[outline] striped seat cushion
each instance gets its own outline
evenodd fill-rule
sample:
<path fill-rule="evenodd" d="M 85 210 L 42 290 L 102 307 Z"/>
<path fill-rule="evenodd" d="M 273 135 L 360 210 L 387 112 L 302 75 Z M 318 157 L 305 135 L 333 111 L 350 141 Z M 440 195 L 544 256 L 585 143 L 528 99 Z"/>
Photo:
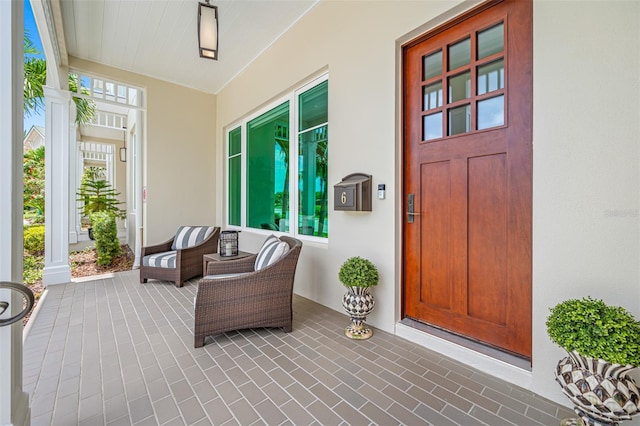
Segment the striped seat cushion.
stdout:
<path fill-rule="evenodd" d="M 169 268 L 176 269 L 176 251 L 169 251 L 148 255 L 143 257 L 143 266 L 157 267 L 164 268 Z"/>
<path fill-rule="evenodd" d="M 256 271 L 264 268 L 274 263 L 287 253 L 289 250 L 289 245 L 272 234 L 267 239 L 258 253 L 256 259 L 254 267 Z"/>
<path fill-rule="evenodd" d="M 180 226 L 177 231 L 171 249 L 174 250 L 178 250 L 192 247 L 200 243 L 210 236 L 214 228 L 205 226 Z"/>

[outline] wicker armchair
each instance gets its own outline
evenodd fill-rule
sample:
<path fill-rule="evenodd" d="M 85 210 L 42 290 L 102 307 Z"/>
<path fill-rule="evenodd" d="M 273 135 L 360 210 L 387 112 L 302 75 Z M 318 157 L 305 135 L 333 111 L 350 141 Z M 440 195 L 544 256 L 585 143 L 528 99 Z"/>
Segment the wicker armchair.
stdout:
<path fill-rule="evenodd" d="M 295 272 L 302 245 L 301 241 L 283 235 L 280 240 L 288 244 L 290 250 L 273 263 L 258 270 L 255 269 L 256 259 L 260 253 L 242 259 L 210 262 L 207 268 L 207 276 L 200 280 L 195 300 L 194 331 L 194 347 L 203 347 L 206 337 L 233 330 L 264 327 L 281 327 L 286 332 L 292 331 L 292 300 Z M 239 274 L 220 278 L 212 278 L 223 274 Z"/>
<path fill-rule="evenodd" d="M 140 268 L 140 283 L 146 283 L 149 278 L 175 282 L 176 287 L 182 287 L 184 281 L 202 274 L 202 261 L 203 255 L 217 252 L 220 227 L 205 227 L 181 226 L 174 237 L 163 243 L 142 248 L 141 254 L 142 264 Z M 196 236 L 196 232 L 201 233 Z"/>

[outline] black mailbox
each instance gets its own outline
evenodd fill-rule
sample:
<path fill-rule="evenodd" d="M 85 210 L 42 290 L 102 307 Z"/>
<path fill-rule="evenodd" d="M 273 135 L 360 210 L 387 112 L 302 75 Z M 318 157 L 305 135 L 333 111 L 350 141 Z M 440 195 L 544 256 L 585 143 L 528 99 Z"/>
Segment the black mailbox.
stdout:
<path fill-rule="evenodd" d="M 353 173 L 343 178 L 342 181 L 334 185 L 334 209 L 344 211 L 372 211 L 372 176 L 360 173 Z"/>

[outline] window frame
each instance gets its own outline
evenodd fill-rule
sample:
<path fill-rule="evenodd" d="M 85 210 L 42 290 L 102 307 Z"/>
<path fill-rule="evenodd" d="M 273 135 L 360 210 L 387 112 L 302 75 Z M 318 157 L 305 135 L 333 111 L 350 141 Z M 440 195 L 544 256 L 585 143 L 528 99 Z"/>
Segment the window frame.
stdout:
<path fill-rule="evenodd" d="M 329 80 L 329 74 L 325 73 L 298 86 L 286 94 L 270 101 L 258 109 L 223 128 L 224 134 L 224 185 L 225 195 L 224 222 L 227 228 L 231 230 L 246 231 L 254 233 L 268 235 L 272 234 L 293 236 L 302 240 L 323 243 L 328 243 L 330 236 L 324 237 L 299 233 L 299 164 L 299 99 L 300 95 Z M 247 226 L 247 127 L 248 123 L 286 102 L 289 102 L 289 178 L 289 231 L 279 231 L 251 227 Z M 240 225 L 230 225 L 230 174 L 229 159 L 240 156 L 241 171 L 240 176 Z M 230 133 L 240 127 L 241 145 L 239 154 L 230 155 Z M 327 200 L 327 223 L 329 223 L 330 209 L 330 196 Z M 327 104 L 327 132 L 329 125 L 329 109 Z"/>

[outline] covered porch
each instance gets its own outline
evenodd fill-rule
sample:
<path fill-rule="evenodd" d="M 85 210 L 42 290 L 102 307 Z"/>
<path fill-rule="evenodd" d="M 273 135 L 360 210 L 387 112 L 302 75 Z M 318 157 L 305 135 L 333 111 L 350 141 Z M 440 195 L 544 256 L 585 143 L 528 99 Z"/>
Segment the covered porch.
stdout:
<path fill-rule="evenodd" d="M 533 393 L 379 329 L 368 341 L 353 341 L 343 336 L 342 330 L 349 320 L 347 316 L 299 296 L 294 296 L 294 330 L 288 334 L 279 329 L 245 330 L 207 338 L 205 347 L 193 349 L 193 301 L 198 281 L 193 279 L 178 289 L 172 283 L 155 281 L 140 285 L 137 272 L 132 271 L 94 280 L 51 286 L 27 328 L 24 350 L 24 390 L 30 394 L 32 425 L 167 424 L 207 425 L 260 424 L 279 425 L 400 424 L 471 425 L 552 425 L 573 414 L 570 410 Z"/>
<path fill-rule="evenodd" d="M 405 186 L 403 99 L 403 47 L 475 8 L 500 2 L 476 0 L 352 2 L 312 0 L 279 32 L 227 74 L 218 69 L 230 62 L 233 38 L 246 47 L 246 29 L 262 27 L 219 18 L 228 27 L 218 62 L 197 59 L 195 1 L 112 1 L 31 0 L 40 9 L 50 75 L 47 93 L 47 138 L 48 186 L 46 257 L 47 294 L 26 333 L 24 349 L 22 327 L 0 328 L 0 424 L 85 424 L 555 424 L 570 413 L 552 372 L 564 352 L 549 340 L 544 323 L 550 307 L 562 300 L 590 295 L 624 307 L 637 316 L 640 311 L 640 191 L 640 101 L 640 2 L 569 2 L 532 0 L 530 86 L 531 184 L 525 192 L 531 196 L 527 271 L 530 275 L 530 324 L 525 331 L 532 348 L 522 367 L 448 341 L 436 348 L 433 334 L 405 324 L 405 229 L 408 195 Z M 354 171 L 373 175 L 373 188 L 386 184 L 386 193 L 373 199 L 370 213 L 328 210 L 329 236 L 313 238 L 292 224 L 289 234 L 305 240 L 297 275 L 293 334 L 272 330 L 244 331 L 218 337 L 199 350 L 192 348 L 192 303 L 196 280 L 179 289 L 159 281 L 140 286 L 134 271 L 90 282 L 70 283 L 68 248 L 74 237 L 75 180 L 73 106 L 65 81 L 70 70 L 143 89 L 148 104 L 135 112 L 140 132 L 134 134 L 128 121 L 128 167 L 138 164 L 127 185 L 130 240 L 146 246 L 165 240 L 182 224 L 205 224 L 241 230 L 240 249 L 255 252 L 272 231 L 232 217 L 233 156 L 231 138 L 238 128 L 243 135 L 258 114 L 263 116 L 286 97 L 293 106 L 310 81 L 325 77 L 329 83 L 326 109 L 331 135 L 326 182 L 330 187 Z M 0 109 L 0 280 L 19 282 L 22 276 L 22 60 L 22 3 L 17 1 L 0 1 L 0 93 L 4 93 Z M 377 329 L 373 340 L 355 343 L 342 338 L 341 330 L 347 322 L 340 305 L 343 288 L 335 277 L 344 259 L 357 255 L 369 258 L 379 267 L 381 281 L 375 292 L 379 305 L 367 321 Z M 299 5 L 304 2 L 227 2 L 255 6 L 250 10 L 259 22 L 272 22 L 256 6 Z M 116 55 L 98 55 L 97 47 L 110 46 L 117 34 Z M 144 45 L 171 47 L 169 39 L 185 43 L 158 54 Z M 305 221 L 296 198 L 289 205 L 292 217 Z M 187 65 L 188 70 L 162 75 L 170 63 Z M 291 173 L 290 194 L 297 198 L 298 173 Z M 116 23 L 92 36 L 106 16 Z M 89 43 L 65 51 L 67 41 Z M 139 49 L 117 50 L 128 43 L 141 44 Z M 181 8 L 186 10 L 183 21 L 175 22 Z M 81 26 L 70 26 L 72 14 Z M 299 137 L 290 137 L 294 150 Z"/>

